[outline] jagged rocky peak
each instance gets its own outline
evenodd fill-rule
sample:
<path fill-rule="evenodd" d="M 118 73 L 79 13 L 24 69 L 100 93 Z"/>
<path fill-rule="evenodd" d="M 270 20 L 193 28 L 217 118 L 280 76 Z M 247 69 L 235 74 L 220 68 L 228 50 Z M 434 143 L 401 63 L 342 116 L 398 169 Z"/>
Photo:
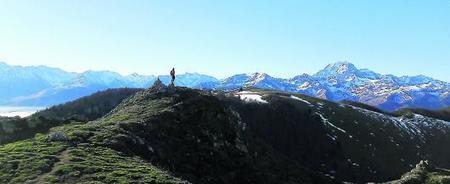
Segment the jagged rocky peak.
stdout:
<path fill-rule="evenodd" d="M 336 70 L 336 72 L 340 73 L 344 73 L 344 72 L 353 70 L 357 70 L 357 69 L 352 63 L 345 61 L 341 61 L 337 62 L 328 66 L 335 70 Z"/>
<path fill-rule="evenodd" d="M 326 67 L 315 74 L 314 76 L 319 77 L 326 77 L 338 75 L 343 75 L 351 73 L 353 73 L 358 70 L 352 63 L 345 61 L 342 61 L 327 65 Z"/>
<path fill-rule="evenodd" d="M 270 77 L 268 74 L 259 72 L 258 72 L 251 74 L 251 75 L 249 80 L 251 81 L 255 80 L 259 81 L 265 79 L 266 77 Z"/>
<path fill-rule="evenodd" d="M 306 80 L 312 80 L 313 78 L 313 77 L 305 73 L 304 74 L 298 75 L 288 80 L 291 81 L 302 81 L 302 82 Z"/>
<path fill-rule="evenodd" d="M 150 91 L 159 91 L 166 90 L 168 87 L 162 83 L 162 81 L 158 78 L 157 78 L 153 85 L 150 87 Z"/>
<path fill-rule="evenodd" d="M 256 85 L 258 85 L 260 83 L 271 83 L 278 80 L 265 73 L 257 72 L 252 74 L 251 74 L 247 80 L 244 86 L 246 87 L 250 87 Z"/>

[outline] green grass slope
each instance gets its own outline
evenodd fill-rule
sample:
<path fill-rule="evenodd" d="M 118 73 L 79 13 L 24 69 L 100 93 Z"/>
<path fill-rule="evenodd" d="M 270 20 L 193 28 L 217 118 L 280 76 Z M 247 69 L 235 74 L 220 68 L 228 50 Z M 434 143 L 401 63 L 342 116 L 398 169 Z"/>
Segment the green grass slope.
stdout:
<path fill-rule="evenodd" d="M 82 182 L 103 183 L 186 183 L 179 179 L 172 176 L 166 172 L 159 169 L 137 157 L 131 157 L 125 156 L 119 152 L 105 147 L 94 147 L 88 144 L 84 144 L 72 145 L 67 142 L 57 141 L 52 141 L 49 136 L 38 134 L 36 138 L 8 144 L 0 146 L 0 183 L 78 183 Z"/>
<path fill-rule="evenodd" d="M 124 99 L 143 89 L 119 88 L 121 89 L 111 89 L 96 93 L 92 95 L 78 99 L 74 101 L 51 107 L 50 108 L 36 113 L 27 118 L 13 117 L 0 117 L 0 145 L 6 143 L 28 138 L 32 138 L 37 133 L 42 133 L 47 131 L 52 127 L 58 126 L 64 124 L 70 123 L 74 121 L 79 122 L 85 122 L 94 120 L 103 116 L 109 112 L 119 104 Z"/>

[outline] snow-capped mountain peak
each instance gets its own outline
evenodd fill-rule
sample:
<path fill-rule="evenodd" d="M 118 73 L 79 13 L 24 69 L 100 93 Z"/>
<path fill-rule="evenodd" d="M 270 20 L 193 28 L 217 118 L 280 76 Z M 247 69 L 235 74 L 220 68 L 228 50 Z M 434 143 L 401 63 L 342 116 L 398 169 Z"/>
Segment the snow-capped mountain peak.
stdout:
<path fill-rule="evenodd" d="M 124 87 L 141 88 L 145 88 L 151 85 L 157 77 L 134 74 L 123 76 L 115 72 L 107 71 L 88 71 L 81 73 L 67 72 L 61 69 L 42 66 L 15 66 L 0 62 L 0 89 L 9 89 L 7 90 L 0 90 L 0 105 L 44 106 L 58 104 L 73 100 L 77 98 L 91 94 L 98 91 L 110 88 L 120 88 Z M 218 80 L 210 76 L 193 73 L 192 74 L 178 75 L 176 85 L 183 86 L 193 87 L 204 82 L 218 82 Z M 159 76 L 167 83 L 170 81 L 169 76 Z"/>
<path fill-rule="evenodd" d="M 252 74 L 251 74 L 246 83 L 246 85 L 253 85 L 258 83 L 264 80 L 269 77 L 270 78 L 271 78 L 270 76 L 264 73 L 261 73 L 257 72 Z"/>
<path fill-rule="evenodd" d="M 332 76 L 344 75 L 356 72 L 358 69 L 351 63 L 345 61 L 343 62 L 335 62 L 337 63 L 327 65 L 326 67 L 315 74 L 314 76 L 321 78 L 328 78 Z"/>
<path fill-rule="evenodd" d="M 219 81 L 213 77 L 196 73 L 189 73 L 177 75 L 176 85 L 206 89 L 238 89 L 242 87 L 252 87 L 279 90 L 300 93 L 335 101 L 350 100 L 364 103 L 387 110 L 394 110 L 405 107 L 436 109 L 450 106 L 450 83 L 433 79 L 422 75 L 396 77 L 398 76 L 379 74 L 367 69 L 359 69 L 349 62 L 338 62 L 329 65 L 313 75 L 304 74 L 288 79 L 284 79 L 273 77 L 265 73 L 241 74 L 235 75 Z M 60 69 L 41 66 L 24 67 L 20 66 L 13 66 L 0 62 L 0 89 L 11 89 L 9 90 L 0 90 L 0 104 L 8 105 L 10 99 L 22 96 L 36 96 L 39 92 L 46 91 L 47 99 L 54 99 L 55 94 L 62 94 L 60 100 L 51 103 L 60 103 L 107 88 L 131 87 L 142 88 L 148 87 L 157 77 L 135 74 L 124 76 L 114 72 L 106 71 L 88 71 L 81 73 L 66 72 Z M 170 75 L 158 76 L 166 84 L 170 82 Z M 30 104 L 24 102 L 20 104 Z"/>
<path fill-rule="evenodd" d="M 337 62 L 326 66 L 326 67 L 313 75 L 304 74 L 296 76 L 290 79 L 282 79 L 274 78 L 264 73 L 254 73 L 250 75 L 244 74 L 236 75 L 221 81 L 219 84 L 209 85 L 216 89 L 234 89 L 242 87 L 252 87 L 281 90 L 300 93 L 335 101 L 346 100 L 356 101 L 379 107 L 385 110 L 393 110 L 405 107 L 418 107 L 422 108 L 435 109 L 450 106 L 450 101 L 448 96 L 450 89 L 449 83 L 433 79 L 422 75 L 409 77 L 409 76 L 398 77 L 393 75 L 385 75 L 377 73 L 367 69 L 358 69 L 352 63 L 346 62 Z"/>

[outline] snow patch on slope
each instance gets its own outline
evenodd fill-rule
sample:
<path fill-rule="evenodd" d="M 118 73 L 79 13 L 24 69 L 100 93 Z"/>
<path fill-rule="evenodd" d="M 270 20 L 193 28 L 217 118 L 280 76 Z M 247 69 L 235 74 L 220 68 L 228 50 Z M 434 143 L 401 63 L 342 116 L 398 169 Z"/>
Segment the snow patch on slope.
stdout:
<path fill-rule="evenodd" d="M 301 101 L 309 105 L 312 105 L 310 102 L 296 96 L 292 95 L 291 94 L 290 98 Z"/>
<path fill-rule="evenodd" d="M 259 93 L 248 91 L 244 91 L 237 93 L 237 97 L 238 95 L 240 99 L 246 102 L 250 102 L 263 103 L 268 103 L 267 101 L 262 99 L 262 97 Z"/>
<path fill-rule="evenodd" d="M 330 121 L 321 114 L 316 112 L 317 116 L 318 114 L 319 116 L 322 120 L 322 122 L 340 131 L 344 133 L 348 133 L 346 131 L 336 126 L 330 122 L 328 122 Z"/>
<path fill-rule="evenodd" d="M 382 122 L 392 124 L 407 133 L 411 138 L 416 137 L 420 138 L 423 142 L 425 140 L 425 136 L 423 132 L 424 128 L 441 127 L 442 132 L 447 130 L 446 128 L 450 127 L 450 122 L 445 121 L 432 118 L 423 116 L 418 114 L 413 114 L 413 116 L 407 118 L 402 116 L 400 117 L 395 117 L 377 112 L 372 111 L 365 109 L 357 107 L 351 106 L 353 109 L 357 110 L 370 117 L 378 120 Z"/>

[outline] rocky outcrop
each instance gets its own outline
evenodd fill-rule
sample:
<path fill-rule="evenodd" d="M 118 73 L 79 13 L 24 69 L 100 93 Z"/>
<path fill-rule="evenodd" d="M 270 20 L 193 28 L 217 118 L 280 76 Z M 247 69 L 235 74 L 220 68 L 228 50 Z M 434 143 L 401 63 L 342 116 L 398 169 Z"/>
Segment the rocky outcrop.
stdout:
<path fill-rule="evenodd" d="M 442 169 L 439 169 L 432 165 L 426 160 L 422 160 L 409 172 L 403 175 L 399 180 L 388 182 L 385 184 L 446 184 L 450 183 L 450 171 Z"/>

